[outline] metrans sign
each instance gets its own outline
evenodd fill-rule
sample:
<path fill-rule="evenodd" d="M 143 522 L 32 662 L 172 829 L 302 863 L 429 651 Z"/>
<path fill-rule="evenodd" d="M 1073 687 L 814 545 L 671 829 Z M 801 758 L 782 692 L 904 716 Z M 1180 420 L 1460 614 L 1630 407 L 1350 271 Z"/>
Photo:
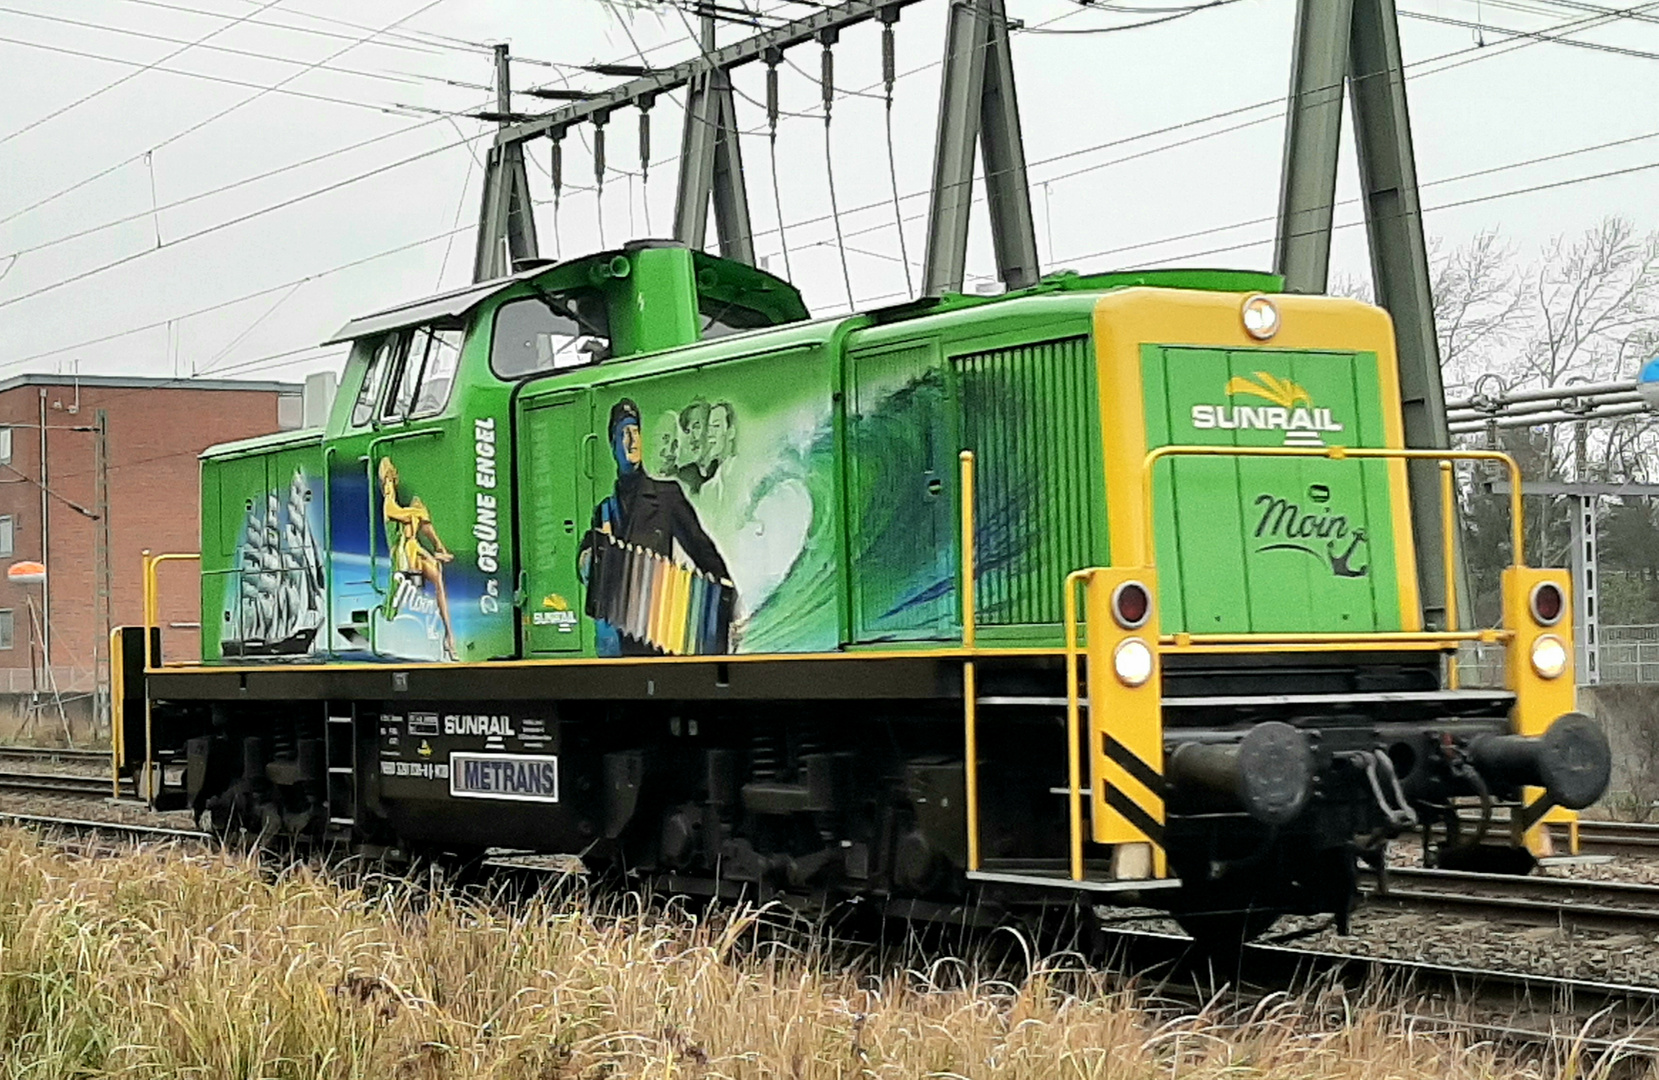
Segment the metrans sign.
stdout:
<path fill-rule="evenodd" d="M 458 797 L 516 801 L 557 802 L 559 798 L 557 756 L 456 752 L 450 758 L 450 795 Z"/>

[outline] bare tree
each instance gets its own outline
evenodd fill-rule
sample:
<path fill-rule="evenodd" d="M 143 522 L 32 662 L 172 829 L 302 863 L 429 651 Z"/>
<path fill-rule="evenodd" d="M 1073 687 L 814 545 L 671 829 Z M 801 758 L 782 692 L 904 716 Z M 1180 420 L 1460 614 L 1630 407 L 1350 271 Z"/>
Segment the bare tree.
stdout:
<path fill-rule="evenodd" d="M 1527 287 L 1532 315 L 1528 344 L 1521 357 L 1521 370 L 1528 380 L 1555 387 L 1571 376 L 1597 382 L 1629 374 L 1641 349 L 1651 345 L 1659 328 L 1659 233 L 1639 236 L 1630 220 L 1610 216 L 1572 242 L 1560 236 L 1547 245 L 1540 263 L 1530 272 Z"/>
<path fill-rule="evenodd" d="M 1511 347 L 1521 333 L 1519 316 L 1524 302 L 1512 247 L 1501 240 L 1497 229 L 1479 232 L 1468 244 L 1445 254 L 1440 240 L 1430 242 L 1431 278 L 1435 320 L 1443 369 L 1457 381 L 1466 383 L 1485 371 L 1494 351 Z"/>

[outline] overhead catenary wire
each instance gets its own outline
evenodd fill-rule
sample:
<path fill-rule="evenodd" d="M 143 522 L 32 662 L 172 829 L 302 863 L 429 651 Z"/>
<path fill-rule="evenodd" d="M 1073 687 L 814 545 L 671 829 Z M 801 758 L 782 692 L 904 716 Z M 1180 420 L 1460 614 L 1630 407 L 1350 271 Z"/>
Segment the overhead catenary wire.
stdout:
<path fill-rule="evenodd" d="M 773 204 L 778 224 L 778 235 L 783 258 L 786 278 L 793 281 L 793 275 L 781 201 L 781 193 L 777 165 L 777 132 L 779 112 L 779 89 L 776 57 L 768 56 L 766 72 L 766 105 L 768 121 L 768 147 Z"/>
<path fill-rule="evenodd" d="M 383 47 L 418 53 L 424 56 L 444 55 L 443 50 L 489 52 L 487 45 L 456 45 L 419 39 L 394 30 L 384 35 L 385 40 L 376 43 Z M 262 10 L 245 21 L 250 25 L 336 40 L 352 40 L 354 35 L 281 21 L 270 17 Z M 219 19 L 226 17 L 224 12 L 161 0 L 120 0 L 125 4 Z M 295 16 L 301 18 L 323 18 L 306 12 L 294 12 Z M 358 30 L 370 28 L 364 26 L 356 26 Z"/>
<path fill-rule="evenodd" d="M 255 11 L 239 17 L 235 17 L 195 41 L 185 43 L 178 49 L 151 63 L 137 65 L 138 69 L 34 120 L 0 138 L 0 146 L 115 89 L 150 70 L 158 69 L 161 65 L 239 24 L 246 21 L 256 14 L 282 2 L 282 0 L 267 0 Z"/>
<path fill-rule="evenodd" d="M 1644 8 L 1654 6 L 1652 5 L 1643 5 Z M 839 218 L 839 214 L 837 214 L 836 217 Z M 837 224 L 839 224 L 839 220 L 837 220 Z M 921 69 L 915 69 L 918 70 L 923 70 Z M 909 72 L 905 73 L 908 74 L 909 74 Z M 780 214 L 780 218 L 781 220 L 781 216 Z M 817 220 L 821 220 L 823 219 L 819 219 Z M 844 239 L 843 242 L 844 244 Z M 1635 10 L 1634 8 L 1633 10 Z M 931 64 L 930 66 L 932 66 Z"/>
<path fill-rule="evenodd" d="M 890 8 L 892 19 L 884 11 L 882 19 L 882 67 L 884 94 L 885 137 L 896 232 L 907 293 L 914 295 L 914 286 L 906 241 L 899 194 L 893 131 L 893 113 L 896 52 L 893 27 L 898 13 Z"/>
<path fill-rule="evenodd" d="M 1030 27 L 1028 32 L 1040 34 L 1069 35 L 1089 35 L 1137 30 L 1170 22 L 1207 10 L 1238 2 L 1238 0 L 1209 0 L 1209 2 L 1178 9 L 1162 9 L 1168 12 L 1136 23 L 1096 27 L 1055 29 L 1044 27 Z M 1128 14 L 1135 9 L 1112 8 L 1106 9 Z M 1140 9 L 1137 13 L 1151 14 L 1156 9 Z"/>
<path fill-rule="evenodd" d="M 287 89 L 288 85 L 321 64 L 325 64 L 370 41 L 378 34 L 439 4 L 444 0 L 430 0 L 430 2 L 379 31 L 372 31 L 366 36 L 330 54 L 312 66 L 293 73 L 275 85 L 246 84 L 257 92 L 186 127 L 144 151 L 122 160 L 5 216 L 0 218 L 1 225 L 49 204 L 162 148 L 186 137 L 260 99 L 268 93 L 297 94 L 302 92 Z M 329 99 L 337 102 L 362 105 L 358 102 L 347 102 L 343 99 Z M 379 139 L 372 139 L 358 145 L 366 145 Z"/>
<path fill-rule="evenodd" d="M 476 88 L 441 76 L 423 72 L 380 71 L 327 64 L 314 64 L 310 61 L 265 50 L 246 49 L 223 45 L 208 44 L 204 40 L 192 41 L 154 32 L 0 5 L 0 13 L 29 18 L 147 40 L 188 45 L 198 52 L 209 52 L 286 65 L 325 70 L 337 74 L 409 85 L 432 84 Z"/>
<path fill-rule="evenodd" d="M 821 56 L 821 76 L 824 146 L 827 185 L 836 235 L 840 264 L 849 310 L 856 310 L 845 246 L 841 234 L 840 216 L 838 212 L 831 138 L 832 108 L 834 97 L 833 35 L 823 38 Z"/>
<path fill-rule="evenodd" d="M 1029 169 L 1170 133 L 1274 106 L 1272 113 L 1186 138 L 1177 142 L 1033 181 L 1037 183 L 1053 183 L 1147 156 L 1274 121 L 1284 116 L 1284 97 L 1275 97 L 1078 149 L 1070 150 L 1028 163 Z M 1471 46 L 1406 64 L 1407 78 L 1418 78 L 1441 73 L 1542 43 L 1537 39 L 1515 39 L 1491 46 Z M 1659 2 L 1649 2 L 1608 15 L 1597 14 L 1559 25 L 1554 30 L 1575 32 L 1616 21 L 1631 12 L 1644 12 L 1659 8 Z M 877 209 L 888 203 L 884 199 L 868 202 L 842 212 L 846 216 Z M 847 238 L 884 230 L 886 224 L 877 224 L 845 232 Z M 828 214 L 789 223 L 792 228 L 828 222 Z M 906 201 L 930 195 L 931 189 L 919 189 L 901 197 Z M 925 217 L 925 212 L 902 219 L 911 222 Z M 831 240 L 813 241 L 809 246 L 823 246 Z M 974 202 L 983 201 L 983 193 L 974 196 Z"/>
<path fill-rule="evenodd" d="M 428 149 L 401 159 L 295 195 L 184 234 L 157 247 L 129 254 L 39 286 L 31 290 L 0 300 L 1 309 L 44 295 L 154 254 L 159 251 L 167 250 L 368 179 L 382 176 L 387 172 L 486 137 L 485 133 L 464 140 Z"/>

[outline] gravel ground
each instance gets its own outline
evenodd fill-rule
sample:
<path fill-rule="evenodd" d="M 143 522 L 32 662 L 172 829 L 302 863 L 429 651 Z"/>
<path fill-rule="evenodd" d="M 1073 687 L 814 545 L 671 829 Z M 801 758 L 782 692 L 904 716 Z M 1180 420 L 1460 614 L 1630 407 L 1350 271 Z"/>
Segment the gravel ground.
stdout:
<path fill-rule="evenodd" d="M 1361 908 L 1354 916 L 1351 936 L 1340 937 L 1329 927 L 1292 942 L 1293 946 L 1373 957 L 1413 960 L 1645 986 L 1659 986 L 1659 934 L 1648 935 L 1577 932 L 1472 919 L 1449 922 L 1430 913 Z M 187 812 L 153 814 L 136 802 L 21 793 L 0 792 L 0 812 L 36 814 L 193 829 L 194 823 Z M 1622 858 L 1608 864 L 1549 867 L 1549 876 L 1659 883 L 1659 861 Z M 1287 917 L 1276 924 L 1269 937 L 1327 926 L 1329 917 Z M 1173 921 L 1149 914 L 1121 923 L 1132 928 L 1177 931 Z M 1420 853 L 1415 845 L 1398 845 L 1390 861 L 1398 865 L 1416 865 Z M 1114 922 L 1130 913 L 1107 913 Z"/>
<path fill-rule="evenodd" d="M 87 820 L 108 821 L 115 824 L 146 825 L 167 828 L 192 829 L 196 826 L 189 812 L 154 813 L 139 802 L 126 798 L 118 802 L 96 798 L 38 793 L 0 791 L 0 812 L 19 814 L 42 815 Z"/>

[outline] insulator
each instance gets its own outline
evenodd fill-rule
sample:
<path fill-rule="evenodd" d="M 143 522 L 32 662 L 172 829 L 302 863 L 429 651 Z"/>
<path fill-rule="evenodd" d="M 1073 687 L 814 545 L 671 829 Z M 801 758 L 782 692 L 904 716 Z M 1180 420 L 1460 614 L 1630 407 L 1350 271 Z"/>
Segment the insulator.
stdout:
<path fill-rule="evenodd" d="M 639 117 L 639 159 L 642 184 L 648 179 L 650 159 L 650 117 L 649 108 L 642 106 Z"/>
<path fill-rule="evenodd" d="M 594 129 L 593 150 L 595 183 L 602 188 L 606 169 L 605 160 L 605 129 L 603 125 L 596 124 Z"/>
<path fill-rule="evenodd" d="M 821 56 L 821 85 L 823 109 L 827 121 L 831 111 L 834 94 L 834 71 L 833 48 L 828 44 L 824 44 Z"/>
<path fill-rule="evenodd" d="M 777 61 L 769 55 L 767 64 L 766 79 L 766 107 L 770 136 L 775 140 L 780 112 L 779 103 L 779 89 Z"/>
<path fill-rule="evenodd" d="M 894 28 L 890 22 L 883 26 L 882 35 L 882 68 L 883 80 L 887 101 L 891 103 L 894 84 L 896 80 L 896 61 Z"/>
<path fill-rule="evenodd" d="M 562 188 L 562 143 L 563 131 L 554 134 L 551 138 L 551 143 L 549 168 L 555 204 L 559 201 Z"/>

